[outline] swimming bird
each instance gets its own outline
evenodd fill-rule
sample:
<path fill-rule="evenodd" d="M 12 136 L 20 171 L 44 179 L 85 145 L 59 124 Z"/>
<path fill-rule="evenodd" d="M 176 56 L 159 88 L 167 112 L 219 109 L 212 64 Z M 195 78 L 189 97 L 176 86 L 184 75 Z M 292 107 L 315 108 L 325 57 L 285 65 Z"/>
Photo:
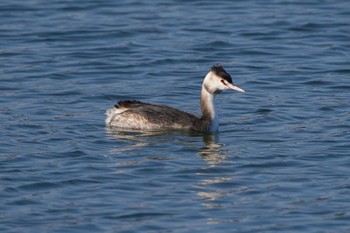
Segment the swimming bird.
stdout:
<path fill-rule="evenodd" d="M 164 105 L 150 104 L 135 100 L 130 100 L 120 101 L 112 108 L 106 111 L 107 116 L 105 122 L 106 126 L 119 129 L 153 130 L 166 129 L 179 129 L 184 130 L 207 131 L 212 132 L 217 131 L 219 125 L 218 118 L 218 114 L 214 103 L 216 95 L 225 90 L 233 90 L 241 92 L 245 92 L 245 91 L 232 83 L 231 75 L 226 72 L 222 66 L 212 66 L 210 70 L 205 77 L 202 85 L 200 99 L 200 107 L 202 114 L 201 118 L 189 113 Z"/>

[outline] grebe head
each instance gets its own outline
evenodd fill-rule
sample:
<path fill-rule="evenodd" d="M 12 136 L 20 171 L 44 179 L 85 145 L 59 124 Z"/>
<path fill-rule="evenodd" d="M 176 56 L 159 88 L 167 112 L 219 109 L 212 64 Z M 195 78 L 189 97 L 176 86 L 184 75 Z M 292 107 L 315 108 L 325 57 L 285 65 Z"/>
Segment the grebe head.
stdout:
<path fill-rule="evenodd" d="M 204 79 L 203 85 L 207 91 L 213 94 L 217 94 L 220 93 L 225 90 L 233 90 L 241 92 L 245 92 L 245 91 L 232 83 L 232 79 L 230 74 L 229 74 L 224 70 L 222 66 L 212 66 L 211 69 Z"/>

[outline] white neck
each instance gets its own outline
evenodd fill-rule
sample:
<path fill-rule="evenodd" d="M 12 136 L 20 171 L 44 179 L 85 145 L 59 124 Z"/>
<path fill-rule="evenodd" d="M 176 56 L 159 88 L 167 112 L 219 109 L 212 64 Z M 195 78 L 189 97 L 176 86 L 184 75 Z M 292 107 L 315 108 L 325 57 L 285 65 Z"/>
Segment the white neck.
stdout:
<path fill-rule="evenodd" d="M 203 83 L 201 92 L 200 103 L 201 111 L 203 116 L 201 117 L 205 118 L 209 118 L 211 123 L 210 127 L 210 131 L 216 131 L 218 128 L 218 123 L 219 123 L 218 119 L 218 115 L 214 105 L 215 99 L 215 94 L 209 92 L 205 86 L 205 83 Z"/>

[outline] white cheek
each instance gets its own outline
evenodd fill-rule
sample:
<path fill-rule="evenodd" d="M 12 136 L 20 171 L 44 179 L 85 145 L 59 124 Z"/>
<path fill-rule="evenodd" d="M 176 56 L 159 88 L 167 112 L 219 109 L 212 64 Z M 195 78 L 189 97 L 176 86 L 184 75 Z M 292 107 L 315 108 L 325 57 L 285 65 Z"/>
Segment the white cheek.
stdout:
<path fill-rule="evenodd" d="M 222 83 L 218 83 L 216 86 L 217 89 L 223 90 L 225 87 Z"/>
<path fill-rule="evenodd" d="M 216 89 L 218 89 L 222 90 L 223 86 L 224 86 L 220 81 L 216 81 L 215 84 L 214 83 Z"/>

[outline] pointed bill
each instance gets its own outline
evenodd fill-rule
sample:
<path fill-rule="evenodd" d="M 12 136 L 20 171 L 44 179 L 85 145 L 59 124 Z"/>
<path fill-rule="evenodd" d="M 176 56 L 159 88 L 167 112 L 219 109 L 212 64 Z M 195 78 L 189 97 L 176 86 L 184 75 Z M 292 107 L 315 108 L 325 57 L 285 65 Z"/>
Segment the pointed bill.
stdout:
<path fill-rule="evenodd" d="M 227 87 L 229 87 L 229 89 L 234 90 L 240 92 L 245 92 L 245 91 L 237 86 L 235 86 L 230 83 L 229 84 L 228 82 Z"/>

